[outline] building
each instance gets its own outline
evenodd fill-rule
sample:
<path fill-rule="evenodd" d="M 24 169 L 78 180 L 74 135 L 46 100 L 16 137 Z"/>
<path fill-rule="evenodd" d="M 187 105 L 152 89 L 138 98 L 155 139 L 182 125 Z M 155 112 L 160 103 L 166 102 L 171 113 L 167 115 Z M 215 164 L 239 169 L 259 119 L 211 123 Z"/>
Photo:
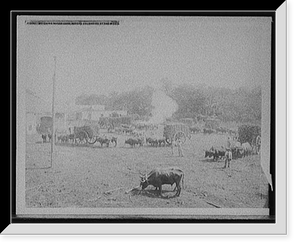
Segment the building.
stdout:
<path fill-rule="evenodd" d="M 122 117 L 127 116 L 127 111 L 123 110 L 117 110 L 111 111 L 105 110 L 105 105 L 77 105 L 69 103 L 70 104 L 57 104 L 55 107 L 55 132 L 66 132 L 70 127 L 75 126 L 80 126 L 89 121 L 99 122 L 99 119 L 103 117 Z M 48 117 L 52 118 L 52 107 L 51 103 L 48 103 L 31 90 L 26 88 L 26 131 L 27 135 L 32 135 L 41 133 L 37 131 L 37 128 L 40 132 L 40 125 L 43 118 Z"/>
<path fill-rule="evenodd" d="M 88 105 L 90 106 L 85 106 L 81 107 L 81 112 L 83 121 L 84 120 L 92 120 L 97 121 L 102 117 L 120 117 L 127 116 L 127 111 L 125 110 L 115 110 L 109 111 L 111 110 L 105 110 L 105 106 L 103 105 Z"/>
<path fill-rule="evenodd" d="M 37 132 L 36 128 L 40 121 L 43 116 L 51 116 L 51 106 L 45 101 L 35 94 L 32 90 L 28 89 L 26 89 L 26 100 L 25 98 L 26 104 L 26 134 L 28 135 L 37 134 Z"/>

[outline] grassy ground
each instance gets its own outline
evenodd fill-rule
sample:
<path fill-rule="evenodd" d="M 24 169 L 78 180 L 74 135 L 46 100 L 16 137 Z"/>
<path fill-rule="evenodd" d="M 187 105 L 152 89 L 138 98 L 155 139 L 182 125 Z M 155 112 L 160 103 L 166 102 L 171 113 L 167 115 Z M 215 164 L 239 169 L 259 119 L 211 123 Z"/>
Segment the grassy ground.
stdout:
<path fill-rule="evenodd" d="M 141 147 L 131 148 L 123 145 L 125 137 L 119 136 L 119 143 L 117 147 L 101 148 L 98 144 L 88 147 L 79 147 L 68 145 L 56 145 L 54 154 L 53 167 L 49 169 L 37 169 L 49 166 L 50 160 L 50 143 L 28 142 L 26 148 L 26 207 L 49 207 L 53 208 L 68 207 L 110 208 L 114 207 L 121 208 L 175 208 L 179 207 L 190 208 L 261 208 L 267 205 L 268 185 L 261 168 L 259 155 L 254 155 L 232 161 L 231 169 L 223 169 L 224 161 L 214 162 L 204 159 L 204 149 L 208 149 L 212 146 L 226 145 L 227 136 L 218 134 L 205 135 L 201 133 L 195 135 L 183 145 L 184 157 L 178 157 L 177 150 L 173 156 L 169 147 Z M 142 194 L 126 194 L 127 190 L 139 185 L 139 174 L 148 172 L 157 167 L 172 167 L 181 168 L 185 174 L 184 181 L 185 185 L 179 197 L 172 197 L 175 193 L 169 185 L 163 185 L 163 197 L 158 197 L 151 185 Z"/>

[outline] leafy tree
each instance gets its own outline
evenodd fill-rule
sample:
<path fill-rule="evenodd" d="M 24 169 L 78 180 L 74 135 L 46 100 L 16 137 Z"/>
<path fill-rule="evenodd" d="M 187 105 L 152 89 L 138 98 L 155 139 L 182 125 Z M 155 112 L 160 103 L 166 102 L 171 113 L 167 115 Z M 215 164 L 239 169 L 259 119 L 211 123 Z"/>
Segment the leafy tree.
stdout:
<path fill-rule="evenodd" d="M 170 95 L 170 97 L 176 101 L 178 105 L 178 109 L 175 114 L 178 118 L 194 117 L 199 114 L 203 112 L 204 105 L 205 101 L 205 98 L 201 90 L 202 89 L 197 89 L 192 86 L 186 85 L 180 85 L 175 88 Z"/>

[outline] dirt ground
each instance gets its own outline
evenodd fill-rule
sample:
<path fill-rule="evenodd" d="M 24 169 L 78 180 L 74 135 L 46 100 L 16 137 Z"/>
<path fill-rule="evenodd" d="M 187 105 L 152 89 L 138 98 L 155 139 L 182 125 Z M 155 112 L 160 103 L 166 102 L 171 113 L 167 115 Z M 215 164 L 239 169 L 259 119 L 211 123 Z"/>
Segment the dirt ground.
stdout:
<path fill-rule="evenodd" d="M 102 148 L 97 144 L 89 146 L 56 145 L 54 151 L 53 168 L 41 169 L 50 166 L 50 143 L 32 142 L 27 142 L 26 151 L 26 207 L 39 207 L 62 208 L 66 207 L 97 208 L 126 208 L 174 208 L 178 207 L 191 208 L 260 208 L 267 207 L 268 184 L 260 165 L 260 155 L 254 155 L 232 161 L 231 168 L 223 169 L 224 161 L 214 162 L 204 158 L 204 149 L 209 149 L 212 145 L 217 146 L 225 145 L 227 136 L 218 134 L 205 135 L 201 133 L 192 136 L 191 140 L 187 140 L 183 147 L 184 157 L 178 157 L 177 149 L 172 157 L 171 147 L 141 147 L 131 148 L 123 145 L 124 137 L 119 136 L 119 143 L 117 147 Z M 163 197 L 159 197 L 155 192 L 153 187 L 149 186 L 145 191 L 139 194 L 125 192 L 139 184 L 139 175 L 149 172 L 155 167 L 178 167 L 184 171 L 184 186 L 179 197 L 172 197 L 175 193 L 169 185 L 163 185 Z"/>

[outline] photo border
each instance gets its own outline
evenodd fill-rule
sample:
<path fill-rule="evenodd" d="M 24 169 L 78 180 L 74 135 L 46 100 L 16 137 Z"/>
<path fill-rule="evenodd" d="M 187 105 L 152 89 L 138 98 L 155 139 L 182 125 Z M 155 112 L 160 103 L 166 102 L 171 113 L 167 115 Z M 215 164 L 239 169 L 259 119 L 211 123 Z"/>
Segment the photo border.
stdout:
<path fill-rule="evenodd" d="M 171 223 L 175 224 L 186 223 L 190 223 L 219 224 L 223 223 L 238 224 L 252 224 L 256 223 L 263 224 L 272 224 L 276 223 L 276 184 L 276 170 L 275 166 L 276 162 L 276 152 L 275 154 L 276 146 L 274 141 L 276 138 L 276 128 L 275 124 L 276 118 L 276 91 L 275 82 L 276 74 L 274 61 L 276 60 L 274 52 L 276 52 L 274 36 L 276 38 L 276 30 L 275 32 L 276 23 L 275 12 L 268 12 L 268 15 L 271 15 L 273 19 L 272 28 L 272 54 L 271 61 L 272 59 L 271 72 L 272 72 L 271 79 L 271 144 L 271 166 L 270 171 L 272 175 L 274 192 L 269 194 L 270 204 L 270 214 L 269 218 L 257 220 L 250 217 L 247 219 L 232 219 L 228 220 L 220 219 L 210 219 L 208 215 L 206 219 L 167 219 L 146 219 L 148 218 L 135 219 L 117 218 L 112 220 L 107 218 L 103 219 L 95 218 L 58 218 L 52 218 L 48 216 L 38 217 L 32 217 L 28 218 L 24 216 L 19 216 L 15 215 L 16 211 L 16 205 L 14 200 L 16 196 L 14 188 L 16 182 L 12 181 L 11 190 L 11 204 L 11 223 L 15 224 L 20 223 L 59 223 L 63 224 L 68 223 L 108 223 L 106 224 L 113 223 L 158 223 L 164 224 Z M 15 179 L 16 170 L 13 169 L 14 166 L 11 166 L 11 180 Z M 226 12 L 226 15 L 234 16 L 235 15 L 242 15 L 235 12 L 235 14 Z M 209 15 L 217 15 L 224 16 L 224 13 L 214 14 L 210 12 Z M 258 12 L 257 14 L 250 12 L 256 16 L 266 15 Z M 12 165 L 14 161 L 12 153 L 12 155 Z M 11 147 L 13 151 L 13 143 Z M 249 15 L 244 12 L 243 14 Z M 12 104 L 11 111 L 13 108 Z"/>

